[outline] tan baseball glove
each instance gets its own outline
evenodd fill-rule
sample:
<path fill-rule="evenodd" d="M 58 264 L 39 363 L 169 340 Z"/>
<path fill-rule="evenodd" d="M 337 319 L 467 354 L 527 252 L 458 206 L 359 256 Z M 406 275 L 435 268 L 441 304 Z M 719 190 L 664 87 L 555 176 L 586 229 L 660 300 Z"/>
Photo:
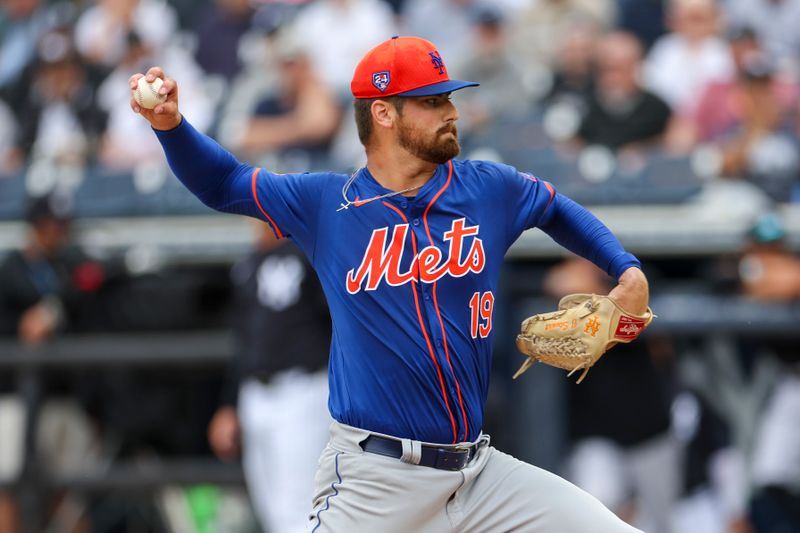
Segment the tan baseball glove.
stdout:
<path fill-rule="evenodd" d="M 528 318 L 521 324 L 521 334 L 517 336 L 516 343 L 519 350 L 529 357 L 512 377 L 515 379 L 538 361 L 569 371 L 569 375 L 580 369 L 584 369 L 577 383 L 582 381 L 590 369 L 609 348 L 618 342 L 628 343 L 634 340 L 655 317 L 649 307 L 643 316 L 625 312 L 608 296 L 573 294 L 565 297 L 559 302 L 559 311 L 538 314 Z"/>

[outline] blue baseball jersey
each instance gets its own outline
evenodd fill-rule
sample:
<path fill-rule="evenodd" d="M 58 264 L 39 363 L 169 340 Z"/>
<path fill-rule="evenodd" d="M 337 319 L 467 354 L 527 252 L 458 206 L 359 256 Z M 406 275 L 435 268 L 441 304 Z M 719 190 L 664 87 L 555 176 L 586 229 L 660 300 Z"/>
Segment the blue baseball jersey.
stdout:
<path fill-rule="evenodd" d="M 439 165 L 431 179 L 410 197 L 394 194 L 380 185 L 365 167 L 356 173 L 346 195 L 353 203 L 341 210 L 347 175 L 332 173 L 277 174 L 240 163 L 211 139 L 198 133 L 184 120 L 176 130 L 157 132 L 174 173 L 203 201 L 216 209 L 258 217 L 268 222 L 278 236 L 292 238 L 310 259 L 321 281 L 330 309 L 333 327 L 329 366 L 330 395 L 329 406 L 332 416 L 342 423 L 399 437 L 438 443 L 473 441 L 481 431 L 490 375 L 494 309 L 500 268 L 506 251 L 524 230 L 539 226 L 559 242 L 595 262 L 613 276 L 638 263 L 590 213 L 556 192 L 551 184 L 509 166 L 485 161 L 453 161 Z"/>

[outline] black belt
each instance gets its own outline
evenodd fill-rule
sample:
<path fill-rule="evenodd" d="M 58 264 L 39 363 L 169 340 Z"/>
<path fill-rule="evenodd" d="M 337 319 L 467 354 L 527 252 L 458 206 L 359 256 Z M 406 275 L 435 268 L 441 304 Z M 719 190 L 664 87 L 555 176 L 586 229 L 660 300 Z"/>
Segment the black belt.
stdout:
<path fill-rule="evenodd" d="M 463 469 L 475 455 L 479 449 L 486 441 L 482 439 L 476 443 L 461 447 L 441 447 L 422 444 L 419 465 L 445 470 L 456 471 Z M 375 435 L 371 435 L 360 443 L 361 448 L 366 452 L 400 459 L 403 455 L 402 441 Z"/>

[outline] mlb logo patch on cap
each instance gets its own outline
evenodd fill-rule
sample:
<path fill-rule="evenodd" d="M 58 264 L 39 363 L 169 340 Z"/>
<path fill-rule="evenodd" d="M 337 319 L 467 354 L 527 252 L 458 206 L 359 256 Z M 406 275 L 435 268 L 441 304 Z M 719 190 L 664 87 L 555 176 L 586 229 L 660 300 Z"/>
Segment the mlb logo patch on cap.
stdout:
<path fill-rule="evenodd" d="M 373 78 L 372 82 L 374 86 L 380 90 L 381 92 L 385 92 L 390 82 L 390 75 L 389 71 L 381 71 L 373 74 Z"/>
<path fill-rule="evenodd" d="M 376 98 L 395 95 L 402 96 L 428 96 L 452 92 L 467 87 L 480 85 L 475 82 L 455 80 L 450 79 L 443 59 L 432 43 L 418 37 L 393 37 L 370 50 L 357 65 L 351 83 L 351 92 L 355 98 Z"/>

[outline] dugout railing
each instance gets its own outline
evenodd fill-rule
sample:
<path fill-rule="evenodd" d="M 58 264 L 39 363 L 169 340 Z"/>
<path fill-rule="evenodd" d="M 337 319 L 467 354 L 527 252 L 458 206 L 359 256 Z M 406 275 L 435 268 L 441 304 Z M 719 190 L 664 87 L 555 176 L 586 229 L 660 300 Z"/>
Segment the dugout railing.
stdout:
<path fill-rule="evenodd" d="M 50 343 L 32 348 L 8 340 L 0 341 L 0 374 L 14 374 L 17 392 L 27 412 L 24 439 L 25 452 L 21 474 L 17 479 L 0 481 L 0 487 L 11 492 L 19 505 L 22 533 L 37 533 L 45 530 L 44 508 L 47 495 L 57 490 L 67 490 L 89 495 L 100 495 L 110 492 L 122 492 L 137 497 L 148 497 L 164 486 L 206 484 L 244 486 L 244 479 L 240 465 L 223 464 L 211 458 L 192 457 L 173 459 L 154 458 L 149 460 L 113 462 L 109 465 L 98 465 L 96 469 L 65 475 L 49 472 L 37 461 L 35 428 L 43 398 L 43 379 L 46 372 L 79 369 L 88 373 L 107 368 L 152 368 L 161 371 L 206 368 L 223 369 L 232 352 L 233 340 L 227 331 L 206 331 L 202 332 L 177 332 L 150 334 L 79 335 L 60 338 Z"/>
<path fill-rule="evenodd" d="M 43 373 L 61 369 L 78 369 L 89 372 L 104 368 L 143 368 L 172 369 L 208 367 L 222 369 L 232 352 L 233 341 L 229 331 L 203 331 L 148 334 L 113 334 L 69 336 L 35 348 L 29 348 L 12 341 L 0 341 L 0 373 L 16 375 L 17 389 L 29 413 L 25 440 L 26 458 L 21 478 L 2 484 L 15 494 L 20 505 L 24 533 L 42 531 L 44 497 L 52 490 L 61 489 L 87 494 L 120 491 L 143 497 L 166 485 L 188 485 L 204 483 L 243 486 L 243 475 L 239 466 L 222 464 L 211 459 L 187 458 L 130 463 L 113 463 L 109 466 L 71 476 L 56 475 L 41 468 L 36 461 L 34 428 L 43 393 Z M 800 303 L 775 304 L 759 303 L 741 298 L 687 293 L 667 293 L 653 296 L 652 305 L 658 315 L 647 334 L 666 334 L 674 337 L 704 340 L 758 336 L 800 338 Z M 505 313 L 512 325 L 521 317 L 542 310 L 547 303 L 535 298 L 511 299 Z M 525 431 L 536 425 L 532 418 L 511 431 L 516 440 L 525 440 Z M 517 361 L 503 344 L 497 347 L 496 358 Z M 514 382 L 517 389 L 531 392 L 535 387 L 529 383 Z M 524 417 L 535 414 L 535 406 L 531 409 L 519 409 Z M 538 393 L 547 394 L 545 386 Z"/>

